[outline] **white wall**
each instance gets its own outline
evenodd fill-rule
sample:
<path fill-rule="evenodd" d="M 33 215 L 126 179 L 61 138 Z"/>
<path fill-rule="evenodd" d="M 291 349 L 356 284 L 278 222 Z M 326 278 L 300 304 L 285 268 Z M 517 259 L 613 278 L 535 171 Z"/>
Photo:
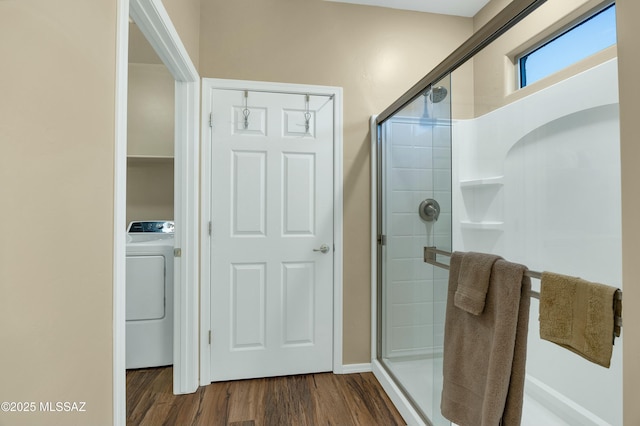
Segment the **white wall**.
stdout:
<path fill-rule="evenodd" d="M 498 253 L 509 260 L 526 264 L 531 270 L 556 272 L 621 287 L 621 215 L 618 95 L 617 84 L 617 63 L 614 59 L 476 119 L 454 122 L 453 137 L 454 159 L 454 250 Z M 617 339 L 610 370 L 597 366 L 566 350 L 539 339 L 538 302 L 533 300 L 531 308 L 527 374 L 586 410 L 581 414 L 565 406 L 567 423 L 572 416 L 578 416 L 580 424 L 600 424 L 598 418 L 612 425 L 622 424 L 622 340 Z M 539 287 L 539 280 L 533 280 L 534 288 Z"/>

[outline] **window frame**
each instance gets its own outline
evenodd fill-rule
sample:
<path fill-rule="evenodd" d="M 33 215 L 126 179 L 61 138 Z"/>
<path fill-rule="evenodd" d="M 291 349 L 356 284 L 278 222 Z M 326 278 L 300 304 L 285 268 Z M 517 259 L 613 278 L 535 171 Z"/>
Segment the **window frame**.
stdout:
<path fill-rule="evenodd" d="M 591 53 L 565 66 L 543 76 L 531 82 L 526 82 L 526 70 L 524 66 L 529 56 L 564 36 L 609 9 L 616 6 L 615 0 L 602 4 L 564 26 L 539 42 L 528 48 L 515 56 L 513 60 L 514 61 L 516 80 L 516 90 L 523 89 L 556 73 L 577 63 L 610 47 L 615 45 L 616 43 Z M 614 30 L 616 24 L 614 20 Z"/>

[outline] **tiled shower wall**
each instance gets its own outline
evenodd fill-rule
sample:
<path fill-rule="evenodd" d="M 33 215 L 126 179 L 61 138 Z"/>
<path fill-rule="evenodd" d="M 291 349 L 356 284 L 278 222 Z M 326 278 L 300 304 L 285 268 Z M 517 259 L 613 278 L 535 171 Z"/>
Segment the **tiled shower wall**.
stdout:
<path fill-rule="evenodd" d="M 385 233 L 387 237 L 385 271 L 386 282 L 384 299 L 386 312 L 384 328 L 386 335 L 385 357 L 393 357 L 430 355 L 441 351 L 443 338 L 444 310 L 446 299 L 447 271 L 424 263 L 423 258 L 423 247 L 434 245 L 445 250 L 450 250 L 451 216 L 451 179 L 450 128 L 447 122 L 426 121 L 413 118 L 394 118 L 386 128 L 385 193 L 388 197 L 384 201 Z M 441 206 L 441 213 L 437 222 L 425 223 L 418 216 L 418 205 L 426 198 L 435 198 Z"/>

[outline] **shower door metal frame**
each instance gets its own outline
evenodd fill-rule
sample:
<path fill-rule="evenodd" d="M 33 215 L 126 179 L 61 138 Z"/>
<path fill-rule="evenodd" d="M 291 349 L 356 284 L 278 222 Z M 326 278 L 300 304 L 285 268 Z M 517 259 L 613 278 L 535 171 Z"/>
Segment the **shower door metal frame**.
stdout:
<path fill-rule="evenodd" d="M 382 143 L 381 124 L 374 122 L 371 127 L 376 129 L 376 154 L 375 158 L 376 162 L 375 182 L 377 190 L 376 195 L 376 267 L 375 304 L 376 306 L 375 341 L 371 343 L 375 345 L 375 351 L 374 358 L 380 360 L 382 356 L 382 315 L 380 314 L 382 311 L 382 260 L 383 248 L 385 237 L 383 234 L 382 217 L 382 165 Z"/>

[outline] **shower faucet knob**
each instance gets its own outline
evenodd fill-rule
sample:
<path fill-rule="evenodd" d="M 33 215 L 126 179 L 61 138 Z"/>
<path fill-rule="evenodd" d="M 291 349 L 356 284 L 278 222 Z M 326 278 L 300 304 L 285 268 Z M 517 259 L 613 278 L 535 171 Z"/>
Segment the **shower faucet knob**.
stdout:
<path fill-rule="evenodd" d="M 439 204 L 436 200 L 432 199 L 425 199 L 420 203 L 418 211 L 421 219 L 426 222 L 437 221 L 440 213 L 440 208 Z"/>

